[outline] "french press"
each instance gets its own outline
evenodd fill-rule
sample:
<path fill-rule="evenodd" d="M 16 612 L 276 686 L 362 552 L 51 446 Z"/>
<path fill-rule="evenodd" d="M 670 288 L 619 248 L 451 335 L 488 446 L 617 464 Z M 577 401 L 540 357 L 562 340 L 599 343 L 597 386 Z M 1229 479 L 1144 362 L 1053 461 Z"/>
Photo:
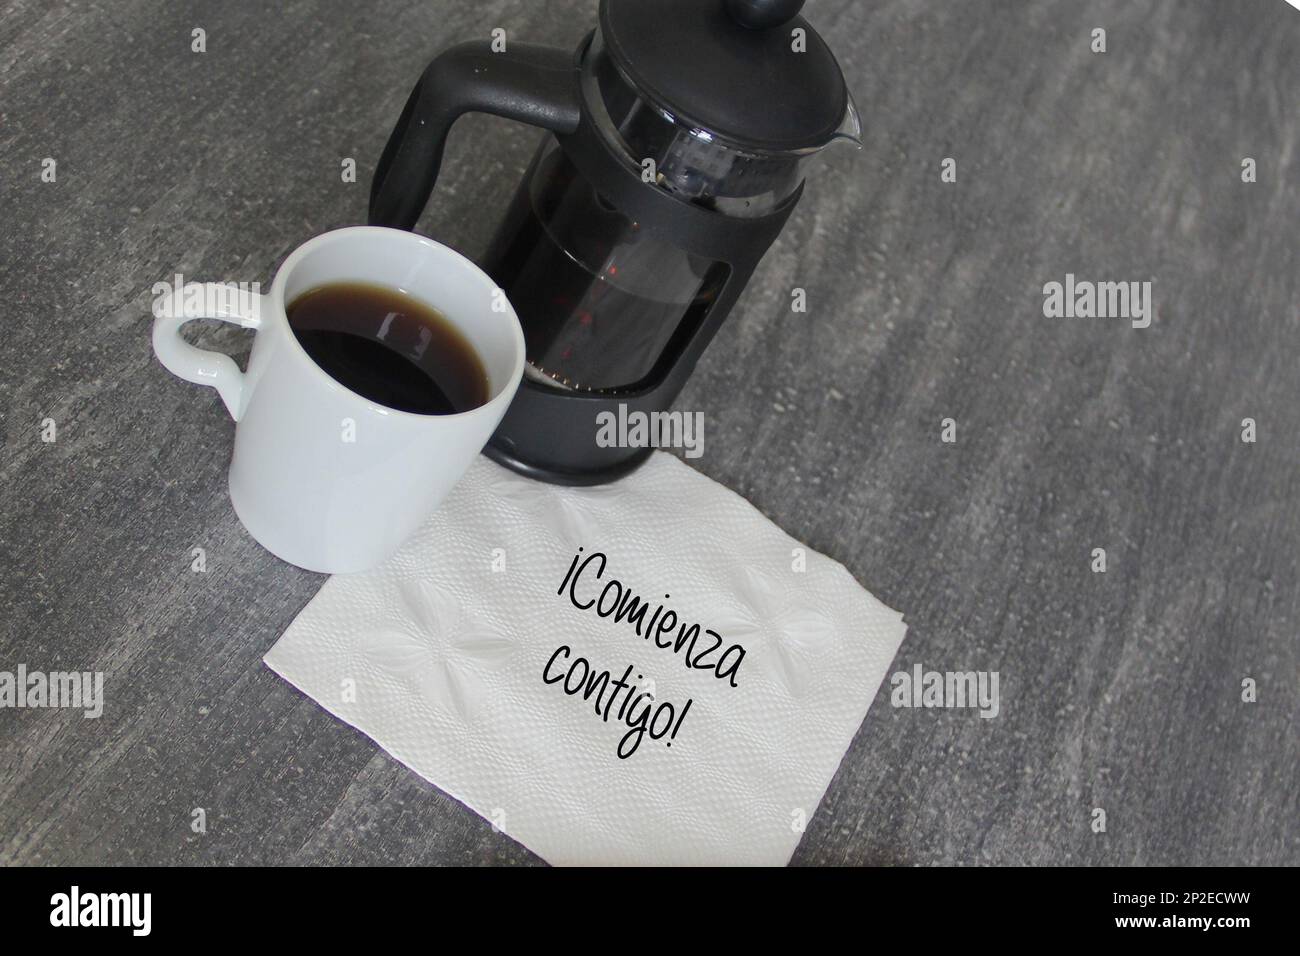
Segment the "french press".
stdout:
<path fill-rule="evenodd" d="M 412 230 L 435 184 L 449 128 L 462 113 L 480 110 L 547 129 L 481 265 L 505 293 L 521 319 L 528 352 L 526 379 L 485 453 L 528 477 L 581 486 L 616 480 L 648 458 L 650 448 L 600 447 L 596 440 L 599 413 L 666 411 L 801 197 L 807 160 L 837 139 L 859 142 L 859 118 L 840 68 L 824 41 L 800 14 L 804 0 L 601 0 L 598 25 L 574 53 L 511 42 L 498 52 L 490 41 L 454 45 L 431 62 L 409 97 L 379 162 L 371 190 L 369 223 Z"/>

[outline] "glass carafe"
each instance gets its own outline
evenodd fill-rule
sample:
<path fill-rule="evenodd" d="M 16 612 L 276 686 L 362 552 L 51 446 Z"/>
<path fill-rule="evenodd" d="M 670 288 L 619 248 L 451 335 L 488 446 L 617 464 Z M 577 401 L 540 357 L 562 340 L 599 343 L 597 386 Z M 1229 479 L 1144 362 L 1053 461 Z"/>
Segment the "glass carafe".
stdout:
<path fill-rule="evenodd" d="M 506 117 L 547 131 L 481 263 L 520 318 L 530 364 L 527 375 L 484 453 L 521 474 L 560 484 L 589 485 L 618 480 L 648 459 L 653 446 L 602 440 L 595 423 L 613 416 L 666 413 L 800 201 L 807 161 L 836 140 L 859 140 L 859 120 L 847 82 L 827 43 L 801 14 L 804 0 L 600 0 L 596 25 L 573 52 L 535 46 L 512 39 L 466 41 L 445 50 L 430 62 L 409 96 L 378 162 L 371 190 L 370 223 L 380 226 L 413 229 L 437 180 L 449 131 L 460 116 L 475 111 Z"/>
<path fill-rule="evenodd" d="M 668 367 L 727 279 L 729 268 L 658 237 L 617 209 L 584 179 L 552 134 L 545 136 L 484 258 L 483 268 L 498 281 L 520 316 L 528 349 L 529 378 L 553 387 L 610 393 L 646 387 L 658 369 Z M 640 170 L 648 188 L 663 189 L 681 200 L 731 216 L 756 217 L 769 213 L 796 190 L 803 179 L 803 163 L 820 149 L 763 152 L 733 145 L 707 131 L 689 126 L 647 101 L 608 56 L 598 29 L 583 56 L 581 87 L 586 106 L 601 133 Z M 857 113 L 850 108 L 841 136 L 857 136 Z"/>

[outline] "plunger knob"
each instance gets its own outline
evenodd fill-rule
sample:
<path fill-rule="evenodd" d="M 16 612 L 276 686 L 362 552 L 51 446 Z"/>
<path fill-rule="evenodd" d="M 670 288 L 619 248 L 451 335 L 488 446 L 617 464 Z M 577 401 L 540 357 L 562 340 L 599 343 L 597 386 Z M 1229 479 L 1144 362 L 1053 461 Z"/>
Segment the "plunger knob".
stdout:
<path fill-rule="evenodd" d="M 726 0 L 726 7 L 732 18 L 745 27 L 753 29 L 766 29 L 783 25 L 796 17 L 804 5 L 805 0 Z"/>

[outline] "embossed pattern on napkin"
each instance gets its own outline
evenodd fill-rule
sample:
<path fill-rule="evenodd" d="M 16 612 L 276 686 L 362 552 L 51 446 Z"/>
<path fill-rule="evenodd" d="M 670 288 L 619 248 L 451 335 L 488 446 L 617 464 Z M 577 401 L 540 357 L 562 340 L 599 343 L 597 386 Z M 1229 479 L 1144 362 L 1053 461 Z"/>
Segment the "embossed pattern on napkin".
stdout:
<path fill-rule="evenodd" d="M 411 768 L 552 863 L 781 864 L 787 862 L 868 709 L 906 632 L 901 617 L 866 592 L 839 563 L 801 546 L 740 497 L 667 454 L 656 453 L 640 471 L 614 485 L 590 489 L 561 488 L 520 478 L 481 457 L 426 526 L 387 565 L 368 573 L 332 577 L 264 658 L 272 669 Z M 689 649 L 695 623 L 723 639 L 712 657 Z M 667 631 L 634 627 L 632 597 L 647 605 Z M 666 704 L 653 736 L 629 723 L 638 713 Z M 566 573 L 593 556 L 574 584 L 565 589 Z M 739 647 L 719 668 L 722 647 Z"/>

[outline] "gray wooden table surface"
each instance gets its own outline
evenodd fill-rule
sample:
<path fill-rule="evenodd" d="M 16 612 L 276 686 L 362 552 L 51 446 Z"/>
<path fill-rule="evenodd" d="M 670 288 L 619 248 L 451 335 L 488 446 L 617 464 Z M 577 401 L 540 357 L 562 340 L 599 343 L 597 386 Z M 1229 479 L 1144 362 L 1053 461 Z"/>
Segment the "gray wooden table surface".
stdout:
<path fill-rule="evenodd" d="M 693 465 L 744 495 L 789 533 L 839 560 L 911 625 L 894 669 L 998 671 L 1002 710 L 991 720 L 969 711 L 893 709 L 884 685 L 793 859 L 797 863 L 1300 863 L 1296 556 L 1300 553 L 1300 267 L 1300 13 L 1281 0 L 812 0 L 807 13 L 836 50 L 865 117 L 865 150 L 828 153 L 795 216 L 678 403 L 707 413 L 706 454 Z M 504 26 L 514 39 L 573 47 L 594 21 L 595 0 L 295 0 L 282 4 L 5 0 L 0 21 L 0 670 L 103 670 L 106 710 L 96 721 L 65 710 L 0 709 L 0 863 L 534 863 L 538 860 L 267 671 L 260 659 L 324 580 L 276 561 L 242 531 L 224 486 L 233 428 L 216 395 L 173 378 L 150 355 L 150 286 L 168 276 L 265 282 L 289 250 L 315 233 L 364 220 L 370 171 L 413 80 L 441 46 Z M 477 115 L 458 124 L 423 230 L 472 256 L 482 251 L 537 139 L 534 130 Z M 1071 274 L 1095 281 L 1153 281 L 1155 321 L 1045 318 L 1042 286 Z M 208 329 L 203 340 L 239 352 L 247 332 Z M 807 289 L 808 314 L 791 313 L 791 288 Z M 206 808 L 207 833 L 191 831 L 193 808 Z M 207 573 L 191 571 L 193 547 L 206 550 Z M 341 181 L 345 157 L 356 158 L 358 182 Z M 193 28 L 206 30 L 206 53 L 191 52 Z M 944 418 L 956 421 L 956 443 L 940 441 Z M 1106 29 L 1106 53 L 1091 51 L 1095 27 Z M 940 180 L 946 157 L 956 159 L 957 182 Z M 1106 573 L 1092 571 L 1094 548 L 1106 549 Z"/>

